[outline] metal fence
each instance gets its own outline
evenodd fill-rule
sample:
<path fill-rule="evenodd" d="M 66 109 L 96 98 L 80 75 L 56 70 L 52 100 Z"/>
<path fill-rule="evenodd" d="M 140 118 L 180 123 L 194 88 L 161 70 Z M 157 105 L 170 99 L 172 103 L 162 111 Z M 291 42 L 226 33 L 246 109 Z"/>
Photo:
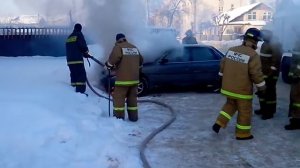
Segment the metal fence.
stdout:
<path fill-rule="evenodd" d="M 60 56 L 65 56 L 65 41 L 67 37 L 72 31 L 70 28 L 0 28 L 0 56 L 28 56 L 37 55 Z"/>

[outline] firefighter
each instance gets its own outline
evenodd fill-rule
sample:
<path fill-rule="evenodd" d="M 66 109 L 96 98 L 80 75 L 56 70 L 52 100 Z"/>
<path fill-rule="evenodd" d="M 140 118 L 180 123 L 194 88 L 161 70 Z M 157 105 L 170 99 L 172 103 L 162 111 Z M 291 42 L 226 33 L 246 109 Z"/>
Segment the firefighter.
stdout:
<path fill-rule="evenodd" d="M 217 134 L 221 128 L 225 128 L 230 120 L 234 115 L 237 110 L 238 112 L 236 128 L 236 132 L 235 134 L 237 140 L 245 140 L 252 139 L 251 128 L 252 107 L 253 91 L 253 82 L 259 91 L 259 94 L 262 95 L 265 89 L 265 83 L 261 69 L 261 64 L 260 59 L 258 55 L 255 50 L 257 49 L 257 43 L 261 40 L 260 31 L 255 28 L 249 28 L 244 35 L 244 39 L 242 45 L 230 48 L 225 56 L 222 60 L 220 66 L 220 70 L 219 74 L 222 79 L 221 93 L 227 97 L 227 101 L 223 107 L 215 123 L 212 128 Z"/>
<path fill-rule="evenodd" d="M 196 39 L 193 35 L 193 34 L 192 30 L 189 29 L 185 34 L 186 36 L 182 39 L 182 43 L 185 44 L 198 44 L 197 40 Z"/>
<path fill-rule="evenodd" d="M 289 110 L 290 123 L 287 125 L 285 127 L 286 130 L 291 130 L 300 129 L 300 40 L 299 40 L 294 44 L 296 44 L 293 51 L 292 55 L 291 64 L 289 75 L 289 76 L 291 80 L 290 101 Z"/>
<path fill-rule="evenodd" d="M 82 93 L 85 94 L 86 88 L 86 72 L 85 70 L 83 57 L 87 58 L 91 57 L 89 54 L 89 52 L 84 36 L 81 32 L 82 28 L 81 24 L 78 23 L 74 25 L 74 29 L 73 31 L 68 37 L 66 41 L 66 48 L 67 62 L 70 72 L 71 82 L 71 86 L 75 87 L 76 92 Z"/>
<path fill-rule="evenodd" d="M 261 47 L 260 52 L 260 57 L 262 65 L 262 72 L 263 72 L 266 83 L 266 90 L 265 97 L 259 97 L 260 109 L 255 111 L 256 114 L 261 115 L 262 120 L 272 119 L 276 111 L 276 100 L 277 102 L 276 93 L 276 84 L 279 76 L 280 70 L 280 64 L 282 55 L 282 51 L 280 43 L 276 41 L 273 37 L 273 33 L 269 30 L 262 30 L 261 32 L 264 41 Z"/>
<path fill-rule="evenodd" d="M 116 78 L 114 91 L 112 97 L 113 95 L 114 116 L 119 119 L 125 119 L 125 101 L 127 105 L 126 107 L 128 115 L 128 119 L 133 122 L 138 121 L 137 93 L 137 89 L 139 81 L 140 68 L 141 68 L 143 62 L 143 58 L 140 53 L 136 46 L 132 45 L 126 40 L 125 35 L 120 33 L 116 35 L 116 42 L 114 47 L 108 59 L 105 64 L 106 68 L 110 70 L 114 69 L 116 73 Z"/>

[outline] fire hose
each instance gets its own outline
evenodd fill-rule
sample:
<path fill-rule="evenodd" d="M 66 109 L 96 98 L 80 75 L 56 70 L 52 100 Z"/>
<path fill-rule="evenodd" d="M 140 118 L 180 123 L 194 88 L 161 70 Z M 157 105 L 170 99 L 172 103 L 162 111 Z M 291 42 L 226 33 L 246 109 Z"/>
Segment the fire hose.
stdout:
<path fill-rule="evenodd" d="M 163 107 L 168 109 L 169 110 L 171 114 L 171 118 L 158 128 L 152 131 L 142 142 L 139 147 L 139 149 L 140 157 L 143 163 L 143 167 L 146 168 L 151 168 L 151 167 L 145 155 L 145 150 L 147 146 L 148 143 L 158 134 L 164 130 L 173 123 L 176 119 L 176 113 L 172 107 L 166 104 L 159 101 L 151 100 L 138 100 L 139 103 L 152 103 Z M 98 96 L 107 100 L 108 100 L 109 102 L 113 100 L 109 98 L 111 97 L 110 96 L 108 97 L 101 94 L 96 91 L 87 79 L 87 84 L 88 86 L 92 91 L 94 93 Z M 103 63 L 96 59 L 92 56 L 88 57 L 98 64 L 103 67 L 105 66 Z M 107 89 L 110 90 L 110 88 Z"/>

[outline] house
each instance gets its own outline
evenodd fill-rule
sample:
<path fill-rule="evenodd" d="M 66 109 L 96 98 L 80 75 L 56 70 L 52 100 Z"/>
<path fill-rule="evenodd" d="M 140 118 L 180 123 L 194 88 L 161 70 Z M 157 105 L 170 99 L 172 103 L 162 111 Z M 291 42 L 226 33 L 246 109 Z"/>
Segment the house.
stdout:
<path fill-rule="evenodd" d="M 215 17 L 214 20 L 215 26 L 209 28 L 205 30 L 202 30 L 202 34 L 207 36 L 205 37 L 212 36 L 216 36 L 220 40 L 229 40 L 238 38 L 240 35 L 244 34 L 244 33 L 248 28 L 253 27 L 260 29 L 265 26 L 268 22 L 272 21 L 272 20 L 274 9 L 264 3 L 260 2 L 249 5 L 243 6 L 238 8 L 234 8 Z"/>
<path fill-rule="evenodd" d="M 50 27 L 48 26 L 57 27 L 65 27 L 70 25 L 70 16 L 66 15 L 54 16 L 53 17 L 49 16 L 47 17 L 39 15 L 18 15 L 20 16 L 8 17 L 0 17 L 0 27 Z"/>

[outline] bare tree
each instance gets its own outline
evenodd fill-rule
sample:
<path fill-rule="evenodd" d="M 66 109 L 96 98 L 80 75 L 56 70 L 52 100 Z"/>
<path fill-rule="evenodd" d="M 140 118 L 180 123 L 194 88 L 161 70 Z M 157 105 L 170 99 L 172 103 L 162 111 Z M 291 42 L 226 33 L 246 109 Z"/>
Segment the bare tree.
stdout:
<path fill-rule="evenodd" d="M 173 23 L 175 19 L 175 16 L 180 14 L 181 10 L 180 8 L 180 4 L 181 4 L 183 0 L 165 0 L 161 2 L 161 6 L 156 10 L 156 15 L 160 17 L 161 18 L 165 18 L 166 20 L 166 24 L 165 26 L 169 27 L 173 26 Z"/>
<path fill-rule="evenodd" d="M 173 23 L 174 17 L 175 14 L 178 13 L 179 13 L 179 8 L 178 8 L 180 4 L 182 1 L 183 0 L 172 0 L 170 3 L 170 7 L 167 13 L 168 14 L 167 19 L 168 17 L 168 27 L 171 27 Z"/>
<path fill-rule="evenodd" d="M 213 16 L 213 20 L 215 24 L 218 28 L 218 32 L 219 40 L 221 41 L 223 39 L 223 35 L 227 27 L 229 20 L 230 16 L 225 13 L 222 14 L 214 17 Z"/>

